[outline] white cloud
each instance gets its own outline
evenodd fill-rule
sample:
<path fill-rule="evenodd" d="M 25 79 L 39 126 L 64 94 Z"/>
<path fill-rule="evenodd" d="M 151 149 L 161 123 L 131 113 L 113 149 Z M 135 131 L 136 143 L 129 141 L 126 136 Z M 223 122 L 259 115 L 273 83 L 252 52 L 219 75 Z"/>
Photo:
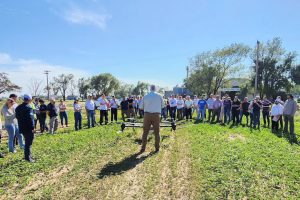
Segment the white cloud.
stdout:
<path fill-rule="evenodd" d="M 74 75 L 76 79 L 83 77 L 88 77 L 91 75 L 84 70 L 76 69 L 70 67 L 58 65 L 49 64 L 37 59 L 17 59 L 13 58 L 8 54 L 4 53 L 0 53 L 0 72 L 3 72 L 7 73 L 11 81 L 16 84 L 22 87 L 21 93 L 30 93 L 29 86 L 32 80 L 43 80 L 43 87 L 47 86 L 46 85 L 46 75 L 44 74 L 44 70 L 49 70 L 50 72 L 49 77 L 49 81 L 52 81 L 53 77 L 62 74 L 70 74 L 70 73 Z"/>
<path fill-rule="evenodd" d="M 107 14 L 101 14 L 94 11 L 80 9 L 78 8 L 71 8 L 65 12 L 64 17 L 68 22 L 76 24 L 91 25 L 95 26 L 104 30 L 106 28 L 107 20 L 111 18 L 111 16 Z"/>

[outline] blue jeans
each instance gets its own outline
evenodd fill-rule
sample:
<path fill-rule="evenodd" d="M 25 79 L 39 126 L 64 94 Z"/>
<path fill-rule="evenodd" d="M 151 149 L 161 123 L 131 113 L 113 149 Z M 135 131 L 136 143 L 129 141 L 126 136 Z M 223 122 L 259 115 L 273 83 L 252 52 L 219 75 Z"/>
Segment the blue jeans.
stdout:
<path fill-rule="evenodd" d="M 95 125 L 95 111 L 93 110 L 88 110 L 87 113 L 88 111 L 87 115 L 88 119 L 88 128 L 90 128 L 90 126 L 94 127 Z"/>
<path fill-rule="evenodd" d="M 199 109 L 197 119 L 200 120 L 200 118 L 203 122 L 204 121 L 205 115 L 205 109 Z"/>
<path fill-rule="evenodd" d="M 82 128 L 82 116 L 81 112 L 74 112 L 75 124 L 75 130 L 78 130 Z"/>
<path fill-rule="evenodd" d="M 162 107 L 161 113 L 161 117 L 165 119 L 167 118 L 166 111 L 166 107 L 164 107 L 163 109 Z"/>
<path fill-rule="evenodd" d="M 60 118 L 62 127 L 64 123 L 63 122 L 65 118 L 65 125 L 68 126 L 68 117 L 66 112 L 60 112 Z"/>
<path fill-rule="evenodd" d="M 253 111 L 253 125 L 254 127 L 258 126 L 259 129 L 260 125 L 260 110 L 256 111 Z"/>
<path fill-rule="evenodd" d="M 224 123 L 228 123 L 227 122 L 229 123 L 231 119 L 230 120 L 231 113 L 230 115 L 231 111 L 230 106 L 229 108 L 225 107 L 224 108 Z"/>
<path fill-rule="evenodd" d="M 8 143 L 9 151 L 12 152 L 15 150 L 15 146 L 14 141 L 15 136 L 17 136 L 19 144 L 21 149 L 24 149 L 24 142 L 22 134 L 20 134 L 18 126 L 13 124 L 9 124 L 11 125 L 5 125 L 5 127 L 8 133 Z"/>

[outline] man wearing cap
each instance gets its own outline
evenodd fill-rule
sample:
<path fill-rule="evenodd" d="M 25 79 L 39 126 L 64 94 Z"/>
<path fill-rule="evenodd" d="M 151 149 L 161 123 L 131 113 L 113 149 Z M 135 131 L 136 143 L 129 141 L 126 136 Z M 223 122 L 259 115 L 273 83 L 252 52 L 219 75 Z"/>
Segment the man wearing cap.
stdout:
<path fill-rule="evenodd" d="M 31 155 L 31 147 L 33 142 L 34 136 L 34 115 L 32 107 L 30 105 L 32 99 L 31 95 L 27 95 L 25 94 L 23 99 L 23 103 L 16 108 L 16 117 L 18 121 L 19 128 L 23 135 L 25 139 L 24 159 L 30 162 L 34 162 L 34 161 Z"/>
<path fill-rule="evenodd" d="M 141 153 L 145 152 L 147 142 L 147 138 L 150 130 L 151 125 L 153 126 L 155 138 L 155 146 L 156 152 L 158 152 L 160 147 L 160 117 L 161 111 L 164 105 L 164 103 L 163 99 L 161 95 L 155 92 L 156 88 L 153 84 L 150 88 L 150 93 L 145 96 L 142 101 L 140 109 L 143 109 L 144 111 L 143 133 L 142 140 L 142 146 L 140 152 Z"/>
<path fill-rule="evenodd" d="M 47 106 L 48 116 L 49 114 L 50 120 L 50 127 L 49 132 L 50 134 L 54 134 L 57 130 L 58 126 L 58 114 L 57 110 L 58 110 L 55 104 L 55 98 L 51 97 L 53 98 L 50 98 L 50 102 Z"/>

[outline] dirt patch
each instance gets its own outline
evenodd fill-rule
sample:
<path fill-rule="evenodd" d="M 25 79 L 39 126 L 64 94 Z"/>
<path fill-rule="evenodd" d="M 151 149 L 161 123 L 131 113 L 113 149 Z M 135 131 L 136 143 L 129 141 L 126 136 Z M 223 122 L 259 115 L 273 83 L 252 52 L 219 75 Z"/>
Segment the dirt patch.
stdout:
<path fill-rule="evenodd" d="M 239 134 L 232 134 L 230 135 L 229 135 L 228 139 L 229 141 L 233 141 L 238 140 L 244 142 L 246 141 L 246 138 L 243 136 Z"/>

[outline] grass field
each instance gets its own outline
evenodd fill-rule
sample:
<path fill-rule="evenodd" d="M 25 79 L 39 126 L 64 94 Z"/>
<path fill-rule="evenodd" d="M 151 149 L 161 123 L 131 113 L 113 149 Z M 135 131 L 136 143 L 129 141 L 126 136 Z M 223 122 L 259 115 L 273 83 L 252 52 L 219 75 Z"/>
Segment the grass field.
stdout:
<path fill-rule="evenodd" d="M 167 128 L 162 129 L 162 150 L 157 154 L 152 153 L 154 149 L 152 135 L 150 138 L 146 153 L 137 156 L 140 145 L 141 130 L 126 129 L 125 133 L 119 133 L 120 125 L 110 125 L 74 132 L 71 127 L 68 132 L 54 135 L 43 135 L 36 137 L 33 147 L 33 153 L 37 163 L 30 164 L 22 160 L 23 154 L 20 150 L 17 154 L 8 154 L 4 159 L 0 159 L 0 199 L 300 199 L 300 147 L 294 144 L 290 144 L 285 135 L 283 137 L 273 134 L 269 129 L 255 130 L 240 126 L 231 128 L 227 126 L 204 124 L 194 124 L 190 122 L 181 125 L 174 134 Z M 296 119 L 296 133 L 300 133 L 300 119 L 299 114 Z M 1 150 L 6 150 L 6 145 L 2 145 Z"/>

